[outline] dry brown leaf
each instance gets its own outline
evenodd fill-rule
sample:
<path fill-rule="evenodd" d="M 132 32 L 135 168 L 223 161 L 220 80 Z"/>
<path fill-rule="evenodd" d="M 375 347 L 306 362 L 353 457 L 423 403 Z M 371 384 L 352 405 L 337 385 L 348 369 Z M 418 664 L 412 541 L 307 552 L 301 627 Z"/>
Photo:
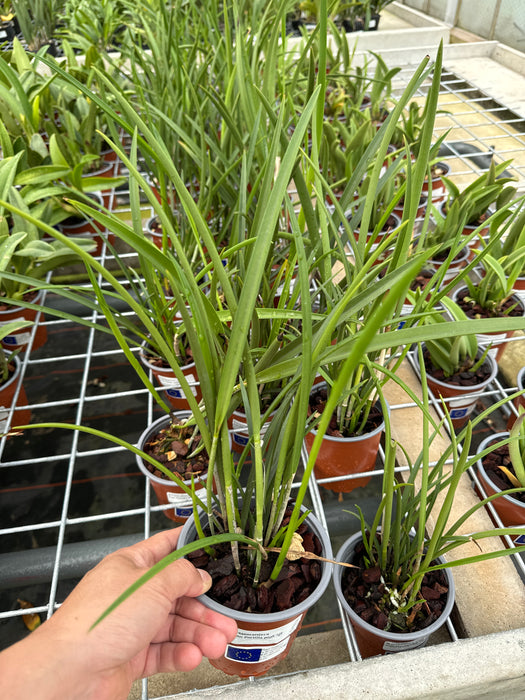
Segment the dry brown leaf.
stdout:
<path fill-rule="evenodd" d="M 286 558 L 290 561 L 294 561 L 299 559 L 303 557 L 306 551 L 302 545 L 303 539 L 297 532 L 292 535 L 292 540 Z"/>
<path fill-rule="evenodd" d="M 344 566 L 350 568 L 360 568 L 356 566 L 345 562 L 343 562 L 334 560 L 322 557 L 315 554 L 311 552 L 304 550 L 301 552 L 298 550 L 292 550 L 291 548 L 288 550 L 287 559 L 292 560 L 290 556 L 291 555 L 297 554 L 296 559 L 302 558 L 326 562 L 341 566 Z M 282 548 L 267 548 L 266 551 L 271 552 L 280 553 Z"/>

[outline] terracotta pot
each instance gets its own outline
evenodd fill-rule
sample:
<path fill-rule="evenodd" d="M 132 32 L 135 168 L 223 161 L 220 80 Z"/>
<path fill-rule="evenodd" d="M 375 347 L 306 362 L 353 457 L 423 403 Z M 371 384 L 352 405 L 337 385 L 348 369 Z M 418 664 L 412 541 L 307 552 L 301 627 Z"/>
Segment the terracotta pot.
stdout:
<path fill-rule="evenodd" d="M 479 344 L 485 347 L 492 345 L 489 354 L 498 362 L 499 362 L 507 345 L 508 339 L 512 337 L 514 333 L 512 330 L 507 332 L 484 334 L 476 334 L 476 337 Z M 464 286 L 455 289 L 452 296 L 453 300 L 457 302 L 460 299 L 467 288 Z M 522 309 L 522 315 L 525 319 L 525 303 L 516 295 L 511 298 Z"/>
<path fill-rule="evenodd" d="M 490 364 L 490 375 L 484 382 L 473 387 L 463 387 L 433 378 L 427 371 L 427 383 L 430 390 L 436 398 L 441 397 L 447 400 L 447 405 L 454 428 L 457 429 L 463 427 L 467 422 L 476 405 L 477 401 L 482 395 L 487 386 L 495 379 L 498 371 L 498 367 L 494 358 L 489 355 L 485 361 Z M 413 354 L 416 365 L 419 368 L 417 349 Z M 481 357 L 481 350 L 477 355 Z"/>
<path fill-rule="evenodd" d="M 249 435 L 246 414 L 241 410 L 236 410 L 227 418 L 228 427 L 230 432 L 232 444 L 232 450 L 238 453 L 242 453 L 249 441 Z M 275 413 L 275 410 L 261 427 L 261 438 L 263 439 L 266 432 Z"/>
<path fill-rule="evenodd" d="M 514 286 L 513 290 L 523 303 L 525 304 L 525 275 L 517 279 Z"/>
<path fill-rule="evenodd" d="M 488 234 L 488 226 L 479 231 L 477 236 L 468 244 L 469 252 L 469 262 L 473 260 L 476 256 L 473 250 L 481 248 L 481 241 L 479 236 L 484 236 Z M 462 232 L 464 236 L 470 236 L 473 232 L 479 225 L 474 224 L 472 225 L 466 225 Z"/>
<path fill-rule="evenodd" d="M 102 160 L 106 163 L 110 163 L 113 167 L 111 172 L 111 176 L 115 176 L 116 172 L 114 172 L 119 170 L 117 166 L 119 159 L 117 153 L 111 148 L 108 146 L 101 151 L 100 155 Z"/>
<path fill-rule="evenodd" d="M 468 244 L 469 253 L 468 262 L 472 261 L 476 256 L 473 250 L 475 249 L 479 249 L 481 245 L 481 238 L 487 235 L 489 230 L 488 226 L 480 229 L 475 238 L 471 240 Z M 469 236 L 478 228 L 480 224 L 467 224 L 463 229 L 462 233 L 465 237 Z M 442 216 L 446 218 L 446 207 L 447 203 L 444 199 L 440 205 L 439 209 Z M 487 212 L 488 215 L 491 212 Z"/>
<path fill-rule="evenodd" d="M 354 630 L 360 652 L 363 658 L 410 650 L 425 646 L 431 635 L 444 625 L 452 610 L 455 598 L 455 587 L 450 571 L 445 569 L 449 587 L 447 603 L 440 617 L 432 623 L 426 629 L 409 633 L 398 633 L 381 630 L 366 622 L 353 610 L 343 595 L 341 583 L 344 567 L 335 565 L 333 569 L 333 580 L 337 597 Z M 342 546 L 336 556 L 336 561 L 351 563 L 353 559 L 356 546 L 362 539 L 361 533 L 359 532 L 349 538 Z"/>
<path fill-rule="evenodd" d="M 443 175 L 448 176 L 450 172 L 450 165 L 445 162 L 440 162 L 435 165 L 441 169 L 441 171 L 439 175 L 432 177 L 431 182 L 432 189 L 431 196 L 431 200 L 432 204 L 436 205 L 446 200 L 447 191 L 442 179 Z M 426 178 L 421 191 L 428 196 L 429 192 L 429 184 Z"/>
<path fill-rule="evenodd" d="M 163 511 L 167 518 L 179 523 L 185 523 L 193 512 L 193 503 L 191 497 L 185 493 L 183 489 L 167 477 L 160 478 L 156 476 L 149 470 L 140 456 L 136 454 L 136 462 L 140 470 L 150 481 L 160 505 L 170 504 L 174 507 Z M 149 426 L 141 435 L 137 444 L 141 450 L 149 439 L 173 421 L 171 416 L 162 416 Z M 197 496 L 205 502 L 206 496 L 206 473 L 194 481 Z M 182 419 L 187 418 L 192 413 L 188 411 L 181 411 L 171 414 Z M 191 489 L 192 484 L 191 480 L 187 480 L 183 483 Z"/>
<path fill-rule="evenodd" d="M 161 205 L 165 204 L 164 203 L 162 197 L 161 191 L 159 187 L 159 183 L 157 179 L 150 176 L 147 176 L 145 179 L 151 190 L 154 196 Z M 168 200 L 168 204 L 173 210 L 176 206 L 177 202 L 177 197 L 175 191 L 168 189 L 167 194 Z"/>
<path fill-rule="evenodd" d="M 30 410 L 26 408 L 28 403 L 25 391 L 23 385 L 19 386 L 21 369 L 21 362 L 18 356 L 10 358 L 9 353 L 6 353 L 8 362 L 14 363 L 14 371 L 7 381 L 0 386 L 0 433 L 4 433 L 13 426 L 20 425 L 25 425 L 29 423 L 31 419 L 31 414 Z M 13 405 L 14 397 L 18 387 L 18 392 L 16 405 Z"/>
<path fill-rule="evenodd" d="M 0 310 L 0 325 L 11 321 L 24 319 L 30 321 L 36 322 L 37 316 L 40 313 L 36 329 L 33 327 L 24 328 L 12 334 L 6 336 L 2 339 L 1 343 L 3 347 L 9 350 L 24 350 L 27 348 L 31 338 L 31 334 L 34 332 L 33 342 L 31 347 L 31 351 L 36 350 L 44 345 L 47 339 L 47 328 L 45 324 L 45 319 L 42 313 L 38 311 L 33 309 L 10 306 L 5 306 L 3 310 Z M 24 296 L 25 299 L 35 304 L 42 304 L 44 296 L 43 292 L 39 291 L 30 298 L 31 292 Z"/>
<path fill-rule="evenodd" d="M 505 527 L 511 527 L 525 525 L 525 503 L 510 495 L 503 495 L 491 501 L 500 519 Z M 490 496 L 497 493 L 501 493 L 502 489 L 497 486 L 485 470 L 482 459 L 478 459 L 477 464 L 478 475 L 481 483 L 487 495 Z M 478 447 L 478 454 L 483 451 L 492 444 L 508 438 L 509 433 L 503 432 L 490 435 L 483 440 Z"/>
<path fill-rule="evenodd" d="M 96 171 L 85 173 L 83 177 L 88 178 L 96 177 L 99 178 L 110 178 L 114 177 L 115 163 L 109 160 L 105 160 L 103 156 L 100 166 Z M 101 188 L 98 194 L 102 197 L 103 204 L 106 209 L 112 209 L 112 204 L 114 189 L 112 186 L 105 188 Z"/>
<path fill-rule="evenodd" d="M 142 349 L 140 355 L 141 361 L 146 368 L 151 371 L 158 383 L 165 391 L 166 396 L 173 407 L 178 410 L 188 410 L 190 406 L 182 388 L 171 367 L 160 367 L 149 361 Z M 181 367 L 182 371 L 190 385 L 191 390 L 197 402 L 201 401 L 202 395 L 196 371 L 195 362 Z"/>
<path fill-rule="evenodd" d="M 322 479 L 347 476 L 372 471 L 375 467 L 379 446 L 384 429 L 384 420 L 380 426 L 373 431 L 360 436 L 344 438 L 325 435 L 317 456 L 314 471 L 316 479 Z M 327 489 L 339 493 L 347 493 L 370 482 L 371 477 L 360 477 L 353 479 L 343 479 L 339 481 L 320 484 Z M 305 437 L 305 442 L 309 454 L 318 431 L 312 429 Z"/>
<path fill-rule="evenodd" d="M 521 405 L 525 409 L 525 395 L 522 395 L 515 399 L 514 399 L 513 403 L 516 413 L 512 410 L 507 423 L 507 429 L 510 431 L 515 422 Z M 519 371 L 517 377 L 517 390 L 523 391 L 525 388 L 525 367 L 522 367 Z"/>
<path fill-rule="evenodd" d="M 375 250 L 383 238 L 391 233 L 401 225 L 401 219 L 396 213 L 392 213 L 388 221 L 388 225 L 387 229 L 381 231 L 375 236 L 374 241 L 371 247 L 371 251 Z M 367 243 L 375 235 L 372 231 L 367 234 Z M 358 241 L 360 233 L 358 228 L 354 233 L 356 239 Z"/>
<path fill-rule="evenodd" d="M 146 222 L 145 227 L 145 233 L 148 238 L 161 250 L 163 250 L 163 234 L 162 230 L 158 230 L 155 225 L 158 220 L 158 216 L 153 216 Z M 172 247 L 169 235 L 166 240 L 167 246 L 171 249 Z"/>
<path fill-rule="evenodd" d="M 470 257 L 470 250 L 466 245 L 455 258 L 450 262 L 443 278 L 442 284 L 445 285 L 447 284 L 458 276 L 463 268 L 468 264 Z M 445 264 L 446 260 L 441 260 L 431 259 L 428 261 L 431 266 L 437 270 Z"/>
<path fill-rule="evenodd" d="M 233 610 L 218 603 L 205 594 L 198 599 L 210 609 L 232 618 L 236 621 L 238 629 L 236 638 L 228 645 L 224 656 L 210 661 L 212 665 L 225 673 L 242 677 L 261 676 L 276 665 L 279 661 L 286 657 L 300 627 L 306 613 L 320 598 L 330 582 L 332 564 L 320 561 L 322 569 L 321 579 L 315 590 L 304 601 L 288 610 L 264 614 Z M 322 543 L 322 556 L 327 559 L 332 559 L 332 550 L 328 535 L 317 518 L 310 513 L 305 522 Z M 178 543 L 179 547 L 196 539 L 196 530 L 193 517 L 186 522 L 181 532 Z M 201 513 L 201 523 L 206 524 L 205 515 Z"/>
<path fill-rule="evenodd" d="M 428 200 L 427 195 L 421 195 L 416 215 L 416 220 L 424 218 L 427 206 Z M 393 213 L 401 219 L 403 215 L 404 205 L 403 201 L 393 209 Z"/>

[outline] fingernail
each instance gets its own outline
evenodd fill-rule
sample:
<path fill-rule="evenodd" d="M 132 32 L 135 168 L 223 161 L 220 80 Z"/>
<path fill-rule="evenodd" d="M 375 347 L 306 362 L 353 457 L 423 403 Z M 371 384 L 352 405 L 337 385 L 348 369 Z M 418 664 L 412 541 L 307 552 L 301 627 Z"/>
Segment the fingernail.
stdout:
<path fill-rule="evenodd" d="M 212 582 L 212 578 L 211 577 L 207 572 L 201 569 L 197 569 L 197 570 L 200 575 L 204 585 L 204 592 L 208 590 L 211 586 Z"/>

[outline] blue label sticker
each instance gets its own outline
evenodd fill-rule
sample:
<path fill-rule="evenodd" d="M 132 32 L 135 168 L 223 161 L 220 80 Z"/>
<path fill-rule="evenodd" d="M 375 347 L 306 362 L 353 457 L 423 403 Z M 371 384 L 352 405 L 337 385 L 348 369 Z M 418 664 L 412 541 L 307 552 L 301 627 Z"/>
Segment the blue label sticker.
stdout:
<path fill-rule="evenodd" d="M 175 510 L 175 514 L 180 517 L 189 517 L 192 515 L 193 511 L 192 507 L 187 508 L 181 507 L 176 507 Z"/>
<path fill-rule="evenodd" d="M 450 411 L 450 416 L 453 420 L 454 419 L 462 418 L 466 416 L 468 412 L 468 408 L 463 408 L 461 409 L 455 409 Z"/>
<path fill-rule="evenodd" d="M 519 545 L 525 545 L 525 532 L 523 535 L 519 535 L 514 541 L 514 544 Z"/>
<path fill-rule="evenodd" d="M 168 389 L 166 392 L 169 397 L 180 399 L 185 397 L 183 393 L 180 389 Z"/>
<path fill-rule="evenodd" d="M 235 647 L 229 644 L 225 656 L 230 659 L 235 661 L 246 662 L 258 662 L 261 656 L 262 650 L 261 648 L 249 648 Z"/>
<path fill-rule="evenodd" d="M 10 335 L 12 336 L 5 336 L 2 341 L 5 345 L 15 345 L 17 344 L 17 340 L 16 336 Z"/>
<path fill-rule="evenodd" d="M 244 447 L 248 444 L 249 438 L 248 436 L 243 436 L 236 433 L 234 433 L 233 437 L 233 441 L 237 444 Z"/>

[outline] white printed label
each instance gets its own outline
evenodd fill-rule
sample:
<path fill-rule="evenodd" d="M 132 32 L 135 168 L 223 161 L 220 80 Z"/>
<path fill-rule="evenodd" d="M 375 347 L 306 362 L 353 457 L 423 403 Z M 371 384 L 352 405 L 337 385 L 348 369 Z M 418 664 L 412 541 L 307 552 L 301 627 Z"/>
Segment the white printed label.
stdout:
<path fill-rule="evenodd" d="M 383 646 L 383 650 L 389 652 L 397 652 L 419 648 L 425 646 L 428 640 L 429 636 L 426 636 L 420 639 L 404 642 L 399 642 L 385 641 Z"/>
<path fill-rule="evenodd" d="M 233 418 L 232 423 L 233 435 L 232 439 L 234 443 L 242 447 L 245 447 L 249 441 L 248 427 L 246 423 Z M 260 432 L 261 438 L 264 438 L 270 424 L 270 420 L 261 425 Z"/>
<path fill-rule="evenodd" d="M 225 657 L 231 660 L 243 663 L 257 663 L 266 661 L 276 657 L 286 649 L 288 642 L 288 638 L 281 642 L 272 646 L 264 647 L 245 647 L 235 646 L 231 644 L 226 647 Z"/>
<path fill-rule="evenodd" d="M 182 391 L 180 382 L 176 377 L 163 375 L 159 375 L 158 379 L 161 385 L 167 388 L 166 394 L 174 398 L 185 398 L 184 392 Z M 196 386 L 198 385 L 198 381 L 195 375 L 189 374 L 190 375 L 185 375 L 193 395 L 196 396 L 197 392 Z"/>
<path fill-rule="evenodd" d="M 232 422 L 232 426 L 234 430 L 238 431 L 247 432 L 247 426 L 246 422 L 239 421 L 238 419 L 234 418 L 233 418 Z"/>
<path fill-rule="evenodd" d="M 3 406 L 0 406 L 0 432 L 4 433 L 7 428 L 9 413 L 9 409 Z"/>
<path fill-rule="evenodd" d="M 5 336 L 2 341 L 4 344 L 12 346 L 28 344 L 30 339 L 30 333 L 22 333 L 14 335 Z"/>
<path fill-rule="evenodd" d="M 445 196 L 445 188 L 442 184 L 442 186 L 432 187 L 432 202 L 434 203 L 438 201 Z"/>
<path fill-rule="evenodd" d="M 232 643 L 233 645 L 260 644 L 275 644 L 288 639 L 293 632 L 297 629 L 301 621 L 301 615 L 290 622 L 284 625 L 274 629 L 262 630 L 247 630 L 239 629 L 235 638 Z"/>
<path fill-rule="evenodd" d="M 470 414 L 474 410 L 477 399 L 481 394 L 479 391 L 476 395 L 469 395 L 469 399 L 455 399 L 449 402 L 450 417 L 453 419 L 457 419 L 462 418 Z"/>
<path fill-rule="evenodd" d="M 28 344 L 31 336 L 31 332 L 25 331 L 24 332 L 13 334 L 6 336 L 1 340 L 4 345 L 12 346 Z M 24 316 L 20 316 L 5 322 L 0 322 L 0 326 L 2 326 L 15 321 L 21 322 L 26 320 Z"/>
<path fill-rule="evenodd" d="M 180 517 L 190 517 L 193 512 L 193 502 L 192 498 L 182 491 L 182 493 L 168 492 L 167 497 L 168 502 L 174 504 L 174 514 Z M 206 497 L 206 488 L 196 489 L 195 493 L 196 497 L 202 501 L 205 501 Z"/>
<path fill-rule="evenodd" d="M 232 426 L 233 430 L 246 434 L 248 433 L 248 427 L 246 423 L 238 420 L 234 417 L 232 420 Z M 267 421 L 261 427 L 260 432 L 261 436 L 264 436 L 271 422 Z"/>
<path fill-rule="evenodd" d="M 168 501 L 178 507 L 183 507 L 192 506 L 193 504 L 192 498 L 184 492 L 168 492 L 167 497 Z M 196 497 L 201 500 L 206 499 L 206 488 L 200 488 L 195 491 Z"/>
<path fill-rule="evenodd" d="M 498 350 L 498 346 L 505 342 L 507 338 L 507 333 L 501 334 L 494 334 L 490 335 L 484 334 L 476 334 L 476 337 L 480 345 L 487 346 L 491 345 L 491 349 L 489 351 L 489 355 L 495 359 Z"/>

